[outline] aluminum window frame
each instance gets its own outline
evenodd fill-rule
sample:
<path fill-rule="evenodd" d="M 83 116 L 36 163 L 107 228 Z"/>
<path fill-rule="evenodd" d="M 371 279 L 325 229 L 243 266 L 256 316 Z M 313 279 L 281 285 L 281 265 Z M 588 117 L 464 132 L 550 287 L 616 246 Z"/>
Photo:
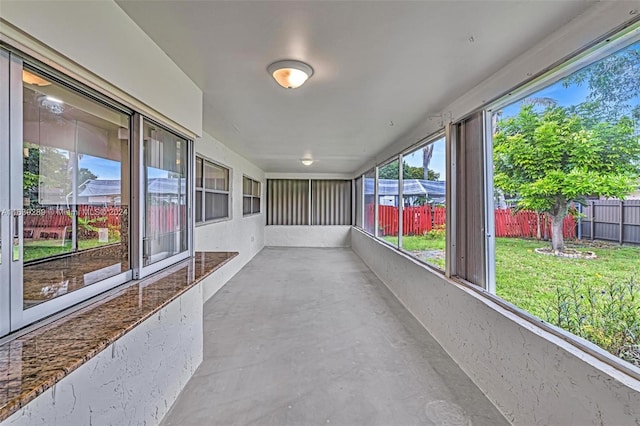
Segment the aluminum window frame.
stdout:
<path fill-rule="evenodd" d="M 132 231 L 136 237 L 136 241 L 131 244 L 131 256 L 133 279 L 141 279 L 193 256 L 194 252 L 194 221 L 195 213 L 193 207 L 195 200 L 195 160 L 194 141 L 187 136 L 153 119 L 136 112 L 134 116 L 133 135 L 132 139 L 133 151 L 131 171 L 132 175 L 132 209 L 134 213 L 129 216 L 137 218 L 136 223 L 130 224 Z M 144 253 L 143 247 L 144 243 L 143 232 L 146 210 L 146 192 L 144 174 L 145 167 L 144 160 L 144 141 L 143 126 L 145 121 L 154 125 L 181 138 L 186 141 L 186 158 L 189 163 L 186 167 L 185 187 L 186 209 L 185 216 L 187 220 L 186 227 L 187 237 L 186 250 L 145 266 L 143 257 Z"/>
<path fill-rule="evenodd" d="M 8 109 L 0 109 L 0 120 L 8 121 L 5 132 L 0 134 L 8 137 L 4 143 L 0 140 L 0 150 L 7 140 L 9 144 L 8 161 L 11 166 L 4 172 L 9 174 L 8 180 L 2 180 L 2 192 L 9 188 L 6 200 L 9 210 L 4 211 L 0 223 L 4 235 L 15 234 L 21 251 L 17 259 L 11 259 L 12 254 L 11 244 L 4 244 L 1 250 L 4 260 L 0 266 L 2 277 L 10 277 L 9 284 L 0 290 L 0 295 L 5 295 L 8 287 L 10 307 L 7 311 L 10 318 L 7 330 L 6 313 L 0 317 L 0 336 L 6 335 L 70 308 L 126 283 L 133 278 L 131 251 L 129 255 L 130 268 L 115 275 L 74 291 L 24 309 L 23 283 L 24 253 L 23 222 L 17 213 L 23 209 L 22 203 L 23 157 L 22 149 L 23 141 L 23 88 L 22 71 L 27 70 L 40 74 L 54 83 L 60 85 L 89 100 L 129 116 L 130 131 L 133 124 L 133 111 L 103 97 L 81 83 L 74 80 L 25 55 L 12 51 L 5 53 L 4 49 L 0 48 L 0 65 L 4 70 L 0 70 L 0 79 L 8 80 L 8 85 L 4 85 L 6 92 L 0 93 L 0 100 Z M 9 104 L 3 103 L 3 97 L 9 96 Z M 8 57 L 8 68 L 2 64 Z M 6 302 L 0 302 L 0 308 L 5 308 Z M 130 153 L 133 147 L 129 144 Z"/>
<path fill-rule="evenodd" d="M 504 95 L 490 102 L 484 108 L 478 109 L 485 113 L 484 152 L 485 161 L 490 158 L 491 173 L 485 172 L 485 205 L 494 207 L 493 192 L 494 187 L 493 176 L 493 137 L 491 123 L 491 117 L 495 111 L 519 101 L 532 94 L 556 83 L 565 77 L 639 41 L 640 41 L 640 17 L 636 21 L 622 30 L 607 34 L 589 45 L 585 49 L 542 73 L 538 76 L 517 86 Z M 495 250 L 495 225 L 493 220 L 488 220 L 484 223 L 492 228 L 487 228 L 487 234 L 491 234 L 491 245 L 486 245 L 487 278 L 493 278 L 492 282 L 487 281 L 487 289 L 481 288 L 474 284 L 456 277 L 452 278 L 474 291 L 480 294 L 516 316 L 549 333 L 567 342 L 590 355 L 614 369 L 640 380 L 640 368 L 619 358 L 593 343 L 538 318 L 527 311 L 509 302 L 495 294 L 495 267 L 496 263 Z M 487 169 L 490 163 L 486 163 Z"/>
<path fill-rule="evenodd" d="M 194 226 L 200 226 L 213 223 L 228 221 L 233 219 L 232 198 L 233 188 L 233 169 L 223 164 L 201 154 L 196 151 L 193 163 L 194 167 L 193 175 L 194 187 L 193 209 L 195 214 L 196 212 L 197 207 L 196 202 L 196 195 L 198 192 L 202 193 L 201 220 L 197 221 L 195 215 L 193 219 Z M 227 216 L 206 220 L 205 215 L 206 210 L 205 205 L 205 193 L 222 194 L 227 195 Z M 204 172 L 205 166 L 205 162 L 209 163 L 215 166 L 223 169 L 227 171 L 227 189 L 226 191 L 204 188 L 205 176 Z M 198 159 L 202 160 L 202 174 L 203 184 L 200 188 L 196 178 L 197 174 L 197 161 Z"/>
<path fill-rule="evenodd" d="M 262 182 L 251 177 L 247 175 L 243 174 L 242 198 L 243 200 L 243 217 L 247 217 L 262 214 Z M 244 188 L 244 182 L 247 178 L 251 183 L 251 193 L 246 195 Z M 245 197 L 250 199 L 251 211 L 249 212 L 245 212 L 244 207 L 244 201 Z M 260 204 L 259 207 L 259 211 L 255 212 L 253 211 L 254 203 L 254 199 L 258 199 Z M 253 187 L 254 183 L 258 185 L 258 195 L 257 196 L 253 194 Z"/>

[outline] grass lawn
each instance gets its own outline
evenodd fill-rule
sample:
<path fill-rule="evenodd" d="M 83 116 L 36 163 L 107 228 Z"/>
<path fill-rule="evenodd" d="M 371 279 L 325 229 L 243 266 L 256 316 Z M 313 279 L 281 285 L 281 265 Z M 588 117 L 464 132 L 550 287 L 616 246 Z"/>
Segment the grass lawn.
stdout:
<path fill-rule="evenodd" d="M 445 241 L 444 237 L 418 236 L 402 236 L 402 248 L 407 251 L 412 252 L 419 258 L 444 270 L 445 264 L 444 254 L 445 250 Z M 394 245 L 397 245 L 398 237 L 390 236 L 385 236 L 384 240 Z M 416 252 L 423 252 L 420 254 L 414 252 Z"/>
<path fill-rule="evenodd" d="M 594 251 L 598 257 L 594 259 L 575 259 L 541 255 L 534 252 L 535 248 L 546 247 L 548 243 L 539 241 L 510 238 L 496 238 L 496 294 L 519 307 L 543 319 L 547 319 L 547 310 L 557 305 L 557 289 L 573 287 L 580 291 L 586 291 L 587 287 L 604 291 L 611 283 L 628 281 L 632 277 L 640 278 L 640 247 L 630 246 L 612 246 L 592 247 L 588 245 L 568 244 L 573 249 Z"/>
<path fill-rule="evenodd" d="M 621 246 L 599 242 L 567 243 L 567 247 L 583 251 L 591 251 L 598 255 L 596 259 L 565 258 L 538 254 L 534 249 L 549 246 L 549 242 L 511 238 L 497 238 L 495 258 L 496 264 L 496 294 L 505 300 L 543 320 L 547 321 L 595 343 L 614 354 L 640 367 L 640 246 Z M 444 258 L 436 254 L 445 250 L 444 237 L 422 236 L 403 237 L 403 248 L 425 261 L 444 268 Z M 396 245 L 397 237 L 385 237 L 386 241 Z"/>
<path fill-rule="evenodd" d="M 62 245 L 60 240 L 43 240 L 41 241 L 25 242 L 23 255 L 25 262 L 71 252 L 71 242 L 67 240 L 66 244 Z M 111 237 L 108 243 L 100 243 L 97 238 L 93 239 L 82 239 L 78 241 L 78 250 L 82 250 L 119 242 L 119 239 Z"/>

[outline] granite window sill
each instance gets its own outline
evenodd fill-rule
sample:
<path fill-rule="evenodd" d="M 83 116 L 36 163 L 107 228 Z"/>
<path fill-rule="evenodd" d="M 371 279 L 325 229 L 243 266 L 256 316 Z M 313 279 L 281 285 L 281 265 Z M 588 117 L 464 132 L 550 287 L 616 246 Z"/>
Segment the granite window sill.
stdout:
<path fill-rule="evenodd" d="M 71 314 L 0 345 L 0 421 L 4 420 L 106 348 L 121 337 L 235 257 L 238 252 L 197 252 L 195 256 L 167 269 L 127 287 L 111 296 L 90 305 Z"/>

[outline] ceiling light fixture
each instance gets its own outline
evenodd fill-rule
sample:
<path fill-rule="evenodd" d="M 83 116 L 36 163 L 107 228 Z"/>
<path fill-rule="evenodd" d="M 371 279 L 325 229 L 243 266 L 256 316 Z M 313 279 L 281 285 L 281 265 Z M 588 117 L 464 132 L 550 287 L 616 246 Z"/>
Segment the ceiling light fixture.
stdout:
<path fill-rule="evenodd" d="M 283 60 L 275 62 L 268 66 L 267 70 L 273 77 L 279 85 L 285 88 L 297 88 L 304 84 L 308 78 L 309 78 L 313 75 L 313 71 L 312 67 L 305 63 L 294 60 Z"/>
<path fill-rule="evenodd" d="M 311 159 L 300 159 L 301 163 L 306 166 L 309 166 L 313 164 L 313 160 Z"/>

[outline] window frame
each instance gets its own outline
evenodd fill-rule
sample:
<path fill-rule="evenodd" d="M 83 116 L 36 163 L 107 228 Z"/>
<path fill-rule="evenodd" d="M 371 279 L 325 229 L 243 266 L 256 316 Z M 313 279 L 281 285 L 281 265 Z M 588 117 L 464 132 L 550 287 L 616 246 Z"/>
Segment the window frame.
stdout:
<path fill-rule="evenodd" d="M 233 197 L 233 169 L 200 153 L 196 152 L 194 161 L 193 184 L 194 189 L 193 208 L 194 213 L 193 220 L 194 226 L 197 227 L 213 223 L 228 221 L 233 219 L 233 211 L 232 207 Z M 226 216 L 207 220 L 205 218 L 206 207 L 205 200 L 205 195 L 207 193 L 227 195 L 227 212 Z M 205 180 L 205 162 L 227 171 L 227 191 L 212 189 L 207 189 L 204 184 Z M 197 220 L 196 211 L 197 207 L 196 202 L 197 192 L 202 193 L 201 220 Z M 202 160 L 202 186 L 198 187 L 197 175 L 198 159 Z"/>
<path fill-rule="evenodd" d="M 485 115 L 483 153 L 486 166 L 485 173 L 485 218 L 486 234 L 489 242 L 486 246 L 485 255 L 487 266 L 487 280 L 487 290 L 475 284 L 455 276 L 450 277 L 523 320 L 563 340 L 614 369 L 640 380 L 640 368 L 626 362 L 593 343 L 536 317 L 532 314 L 497 295 L 495 272 L 496 264 L 495 241 L 495 225 L 493 215 L 494 203 L 493 192 L 494 188 L 493 175 L 493 138 L 491 119 L 494 112 L 554 84 L 573 73 L 597 62 L 605 57 L 640 41 L 640 36 L 637 32 L 640 27 L 640 21 L 624 29 L 606 34 L 569 58 L 553 66 L 530 80 L 518 85 L 474 112 L 482 111 Z"/>
<path fill-rule="evenodd" d="M 0 231 L 5 243 L 0 248 L 0 254 L 3 260 L 0 264 L 0 315 L 0 339 L 12 339 L 20 329 L 33 328 L 46 324 L 48 318 L 65 316 L 112 291 L 132 285 L 134 279 L 141 278 L 171 266 L 193 255 L 193 235 L 194 221 L 192 217 L 193 196 L 191 179 L 195 158 L 193 150 L 193 138 L 152 117 L 142 115 L 139 110 L 122 104 L 111 95 L 105 94 L 87 83 L 79 81 L 68 70 L 58 70 L 10 46 L 3 45 L 0 49 L 0 83 L 5 83 L 0 86 L 0 146 L 11 164 L 20 164 L 20 167 L 2 169 L 0 175 L 10 178 L 2 179 L 1 193 L 6 195 L 1 199 Z M 22 185 L 15 183 L 23 180 L 22 172 L 23 149 L 14 149 L 23 145 L 24 112 L 23 107 L 23 69 L 33 72 L 73 92 L 79 97 L 125 115 L 128 123 L 128 147 L 126 155 L 129 159 L 128 182 L 129 196 L 128 201 L 128 269 L 68 293 L 27 308 L 23 308 L 24 296 L 24 246 L 23 223 L 19 219 L 14 225 L 14 213 L 22 210 Z M 143 186 L 144 180 L 144 163 L 142 129 L 144 120 L 177 136 L 185 142 L 184 153 L 180 157 L 187 162 L 184 171 L 186 188 L 182 195 L 185 204 L 183 229 L 186 250 L 145 267 L 142 262 L 142 239 L 140 231 L 144 225 L 145 193 Z M 9 234 L 15 231 L 20 248 L 19 260 L 11 261 L 12 246 L 9 242 Z M 74 256 L 75 252 L 64 255 Z"/>
<path fill-rule="evenodd" d="M 247 217 L 262 214 L 262 182 L 251 177 L 243 174 L 243 183 L 242 187 L 243 197 L 243 217 Z M 249 212 L 245 212 L 244 205 L 244 199 L 250 199 L 251 211 Z M 251 193 L 247 194 L 244 188 L 245 179 L 251 183 Z M 256 212 L 254 212 L 254 200 L 259 200 L 259 210 Z M 258 195 L 255 195 L 253 190 L 254 184 L 258 184 Z"/>

